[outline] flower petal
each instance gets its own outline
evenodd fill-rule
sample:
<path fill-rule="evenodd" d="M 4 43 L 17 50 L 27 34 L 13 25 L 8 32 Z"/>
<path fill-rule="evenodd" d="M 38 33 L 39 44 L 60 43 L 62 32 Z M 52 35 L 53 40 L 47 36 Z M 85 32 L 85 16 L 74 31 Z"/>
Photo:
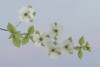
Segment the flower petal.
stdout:
<path fill-rule="evenodd" d="M 57 59 L 58 55 L 57 53 L 51 53 L 50 56 L 51 59 Z"/>
<path fill-rule="evenodd" d="M 35 45 L 36 47 L 40 47 L 42 45 L 40 43 L 36 42 Z"/>
<path fill-rule="evenodd" d="M 67 50 L 63 49 L 62 52 L 63 54 L 67 56 L 69 53 Z"/>

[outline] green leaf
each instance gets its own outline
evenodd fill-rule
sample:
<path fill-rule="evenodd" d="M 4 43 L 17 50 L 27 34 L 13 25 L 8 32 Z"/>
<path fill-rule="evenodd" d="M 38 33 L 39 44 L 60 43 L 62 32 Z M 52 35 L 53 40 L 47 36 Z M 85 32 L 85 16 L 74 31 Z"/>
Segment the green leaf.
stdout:
<path fill-rule="evenodd" d="M 39 31 L 35 31 L 37 32 L 35 33 L 40 35 L 40 32 Z"/>
<path fill-rule="evenodd" d="M 73 52 L 70 52 L 70 54 L 73 54 Z"/>
<path fill-rule="evenodd" d="M 57 45 L 57 42 L 55 40 L 54 44 Z"/>
<path fill-rule="evenodd" d="M 51 35 L 47 35 L 45 36 L 49 38 L 50 36 Z"/>
<path fill-rule="evenodd" d="M 60 54 L 61 56 L 61 52 L 57 52 L 59 56 Z"/>
<path fill-rule="evenodd" d="M 29 36 L 30 40 L 34 43 L 36 42 L 33 40 L 33 36 Z"/>
<path fill-rule="evenodd" d="M 8 39 L 11 39 L 15 37 L 15 35 L 13 34 L 11 34 Z"/>
<path fill-rule="evenodd" d="M 27 37 L 29 34 L 28 33 L 24 33 L 25 36 Z"/>
<path fill-rule="evenodd" d="M 90 53 L 91 52 L 91 48 L 89 47 L 87 47 L 87 49 Z"/>
<path fill-rule="evenodd" d="M 32 22 L 33 22 L 33 18 L 32 20 L 29 21 Z"/>
<path fill-rule="evenodd" d="M 55 23 L 54 23 L 56 27 L 57 25 L 56 21 Z"/>
<path fill-rule="evenodd" d="M 80 50 L 81 48 L 82 47 L 77 46 L 73 48 L 76 50 Z"/>
<path fill-rule="evenodd" d="M 79 59 L 81 60 L 83 56 L 83 54 L 81 50 L 79 50 L 78 55 Z"/>
<path fill-rule="evenodd" d="M 31 4 L 29 7 L 28 5 L 28 8 L 32 8 Z"/>
<path fill-rule="evenodd" d="M 87 41 L 86 43 L 86 47 L 89 47 L 89 43 Z"/>
<path fill-rule="evenodd" d="M 24 45 L 28 43 L 29 41 L 29 37 L 23 37 L 22 40 L 22 45 Z"/>
<path fill-rule="evenodd" d="M 57 37 L 54 37 L 54 40 L 57 40 Z"/>
<path fill-rule="evenodd" d="M 41 44 L 42 46 L 46 46 L 42 43 Z"/>
<path fill-rule="evenodd" d="M 10 23 L 8 23 L 7 28 L 7 30 L 11 33 L 15 33 L 16 31 L 16 30 L 12 24 Z"/>
<path fill-rule="evenodd" d="M 33 15 L 34 17 L 36 14 L 36 12 L 34 12 Z"/>
<path fill-rule="evenodd" d="M 21 41 L 18 37 L 14 37 L 12 41 L 15 47 L 20 47 L 21 43 Z"/>
<path fill-rule="evenodd" d="M 16 33 L 15 33 L 18 37 L 22 38 L 23 37 L 21 33 L 20 35 L 20 31 L 16 31 Z"/>
<path fill-rule="evenodd" d="M 85 46 L 82 47 L 83 50 L 87 50 L 87 47 Z"/>
<path fill-rule="evenodd" d="M 71 43 L 73 40 L 72 41 L 72 37 L 69 37 L 68 41 L 69 39 Z"/>
<path fill-rule="evenodd" d="M 79 44 L 82 45 L 85 43 L 84 37 L 82 36 L 79 40 Z"/>
<path fill-rule="evenodd" d="M 28 29 L 28 34 L 30 35 L 34 33 L 34 26 L 30 26 Z"/>

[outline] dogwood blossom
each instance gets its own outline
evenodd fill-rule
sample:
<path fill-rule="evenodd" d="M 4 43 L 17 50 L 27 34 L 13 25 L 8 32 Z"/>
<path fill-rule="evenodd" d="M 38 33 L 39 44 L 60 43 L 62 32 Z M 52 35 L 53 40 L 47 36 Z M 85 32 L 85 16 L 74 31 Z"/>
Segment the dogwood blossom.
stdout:
<path fill-rule="evenodd" d="M 34 16 L 33 17 L 34 10 L 31 8 L 24 7 L 20 10 L 19 11 L 19 16 L 20 14 L 19 19 L 22 23 L 23 22 L 27 23 L 31 21 L 29 20 L 33 20 Z"/>
<path fill-rule="evenodd" d="M 61 37 L 61 32 L 65 31 L 64 30 L 63 26 L 61 24 L 57 24 L 53 23 L 55 24 L 50 25 L 51 30 L 50 33 L 49 33 L 52 38 L 58 37 L 56 38 L 60 39 Z"/>
<path fill-rule="evenodd" d="M 51 59 L 56 59 L 58 56 L 61 49 L 59 49 L 61 48 L 52 43 L 49 43 L 49 44 L 46 49 L 45 52 L 49 55 Z"/>
<path fill-rule="evenodd" d="M 22 33 L 21 31 L 16 30 L 16 26 L 17 28 L 20 24 L 22 22 L 28 23 L 29 22 L 33 22 L 34 17 L 36 14 L 32 8 L 32 6 L 27 6 L 29 7 L 24 7 L 20 10 L 19 11 L 19 17 L 20 23 L 15 26 L 9 22 L 7 26 L 7 29 L 0 28 L 0 30 L 7 31 L 11 34 L 10 35 L 8 39 L 12 39 L 12 44 L 13 42 L 14 46 L 20 48 L 21 45 L 24 45 L 28 43 L 30 39 L 33 43 L 34 43 L 36 47 L 40 47 L 41 45 L 47 48 L 45 49 L 47 50 L 45 50 L 48 55 L 49 55 L 51 59 L 55 59 L 59 56 L 57 55 L 61 55 L 62 52 L 65 55 L 72 54 L 75 49 L 76 51 L 77 49 L 78 53 L 77 55 L 80 60 L 82 59 L 83 55 L 83 51 L 87 51 L 91 52 L 91 48 L 89 43 L 84 39 L 84 36 L 82 36 L 79 40 L 79 46 L 74 47 L 73 40 L 71 36 L 66 40 L 65 40 L 61 43 L 59 42 L 61 41 L 57 40 L 61 38 L 61 34 L 64 30 L 63 26 L 61 24 L 55 23 L 51 25 L 50 24 L 51 32 L 50 30 L 49 34 L 47 34 L 44 32 L 39 32 L 39 31 L 35 29 L 33 25 L 28 28 L 26 33 Z M 34 34 L 36 35 L 33 35 Z"/>
<path fill-rule="evenodd" d="M 47 45 L 49 41 L 49 38 L 46 37 L 46 33 L 45 32 L 41 32 L 39 36 L 39 34 L 35 34 L 33 37 L 34 42 L 35 40 L 35 45 L 36 47 L 40 47 L 42 45 L 40 44 Z"/>
<path fill-rule="evenodd" d="M 65 40 L 64 42 L 60 44 L 61 49 L 63 54 L 66 55 L 70 54 L 72 51 L 73 53 L 74 47 L 73 43 L 68 40 Z"/>

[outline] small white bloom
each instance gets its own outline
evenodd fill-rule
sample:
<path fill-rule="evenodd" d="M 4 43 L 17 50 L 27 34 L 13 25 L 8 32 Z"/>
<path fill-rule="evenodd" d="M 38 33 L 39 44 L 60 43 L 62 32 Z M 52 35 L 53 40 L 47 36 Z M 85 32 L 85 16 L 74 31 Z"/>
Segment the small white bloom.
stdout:
<path fill-rule="evenodd" d="M 41 45 L 42 44 L 47 45 L 49 41 L 49 38 L 46 37 L 46 33 L 45 32 L 41 32 L 39 36 L 39 34 L 35 34 L 33 37 L 34 42 L 35 40 L 35 45 L 36 47 L 40 47 Z"/>
<path fill-rule="evenodd" d="M 61 24 L 57 24 L 57 26 L 55 23 L 50 26 L 51 30 L 50 33 L 49 33 L 52 38 L 57 37 L 59 40 L 61 37 L 61 32 L 65 31 L 64 30 L 63 26 Z"/>
<path fill-rule="evenodd" d="M 61 44 L 60 45 L 61 49 L 63 54 L 66 55 L 70 54 L 72 51 L 73 53 L 74 47 L 73 43 L 68 40 L 66 40 Z"/>
<path fill-rule="evenodd" d="M 45 51 L 50 57 L 52 59 L 56 59 L 58 56 L 59 55 L 58 52 L 62 52 L 61 51 L 60 47 L 59 47 L 52 43 L 50 43 L 47 47 Z"/>
<path fill-rule="evenodd" d="M 24 7 L 20 10 L 19 11 L 19 16 L 20 14 L 19 18 L 21 22 L 23 22 L 27 23 L 31 20 L 33 20 L 34 16 L 33 17 L 34 10 L 31 8 Z"/>

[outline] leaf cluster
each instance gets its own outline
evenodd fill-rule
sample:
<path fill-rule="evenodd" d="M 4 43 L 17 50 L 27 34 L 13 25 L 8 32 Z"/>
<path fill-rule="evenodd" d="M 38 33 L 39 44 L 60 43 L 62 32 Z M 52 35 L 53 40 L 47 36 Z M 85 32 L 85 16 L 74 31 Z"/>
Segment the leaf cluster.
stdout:
<path fill-rule="evenodd" d="M 91 49 L 88 42 L 86 40 L 86 44 L 84 38 L 83 35 L 79 40 L 79 42 L 80 46 L 77 46 L 73 48 L 78 51 L 78 55 L 79 59 L 82 59 L 83 55 L 83 51 L 82 50 L 91 52 Z M 84 44 L 85 44 L 85 45 L 84 46 Z"/>
<path fill-rule="evenodd" d="M 32 33 L 33 34 L 34 34 L 34 30 L 35 32 L 34 27 L 35 26 L 30 26 L 27 31 L 27 33 L 24 33 L 24 36 L 23 38 L 23 34 L 20 33 L 20 31 L 17 31 L 14 26 L 10 23 L 8 23 L 7 28 L 7 30 L 11 33 L 9 37 L 9 39 L 12 39 L 12 43 L 13 43 L 15 47 L 20 47 L 21 44 L 24 45 L 28 43 L 29 42 L 29 38 L 32 42 L 34 42 L 33 39 Z"/>

